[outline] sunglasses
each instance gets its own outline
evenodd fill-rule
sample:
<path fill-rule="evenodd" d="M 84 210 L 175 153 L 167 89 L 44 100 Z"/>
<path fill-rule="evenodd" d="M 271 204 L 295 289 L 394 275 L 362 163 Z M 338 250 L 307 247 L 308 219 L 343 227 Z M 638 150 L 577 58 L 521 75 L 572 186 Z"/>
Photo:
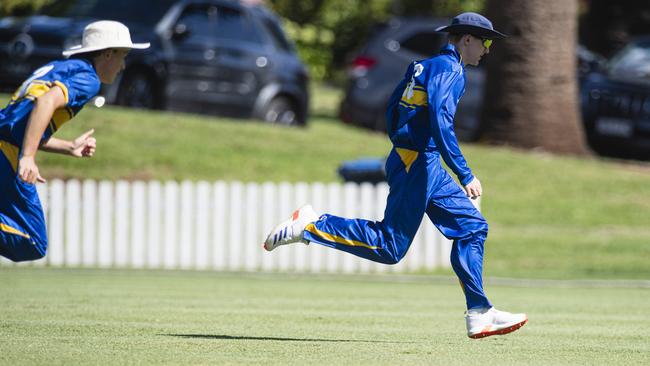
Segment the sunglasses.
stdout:
<path fill-rule="evenodd" d="M 481 39 L 482 43 L 482 45 L 486 48 L 484 49 L 489 49 L 492 44 L 493 40 L 491 39 L 474 36 L 476 38 Z"/>

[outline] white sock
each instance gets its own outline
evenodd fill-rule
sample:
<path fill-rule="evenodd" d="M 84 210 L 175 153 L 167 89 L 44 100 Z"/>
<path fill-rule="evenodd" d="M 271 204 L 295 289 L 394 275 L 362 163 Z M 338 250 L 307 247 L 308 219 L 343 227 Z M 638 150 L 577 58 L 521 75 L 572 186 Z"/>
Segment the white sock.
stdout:
<path fill-rule="evenodd" d="M 474 308 L 467 311 L 469 315 L 470 314 L 483 314 L 490 310 L 492 308 L 485 307 L 483 308 Z"/>

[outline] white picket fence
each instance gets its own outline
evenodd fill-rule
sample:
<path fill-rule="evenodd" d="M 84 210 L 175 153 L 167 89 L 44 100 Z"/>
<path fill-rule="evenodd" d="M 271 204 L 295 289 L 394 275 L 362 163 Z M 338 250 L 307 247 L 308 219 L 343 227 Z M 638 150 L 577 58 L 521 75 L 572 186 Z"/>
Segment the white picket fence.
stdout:
<path fill-rule="evenodd" d="M 263 250 L 262 243 L 268 231 L 292 212 L 294 208 L 310 202 L 317 211 L 348 217 L 359 217 L 373 220 L 382 219 L 388 190 L 388 185 L 352 184 L 290 183 L 190 182 L 151 182 L 54 180 L 38 186 L 46 217 L 49 241 L 48 253 L 43 260 L 17 265 L 85 267 L 186 269 L 240 271 L 351 272 L 400 272 L 433 269 L 448 266 L 451 243 L 438 232 L 428 219 L 424 220 L 407 256 L 398 265 L 390 266 L 375 263 L 319 245 L 293 245 L 279 248 L 270 253 Z M 16 265 L 0 256 L 0 265 Z"/>

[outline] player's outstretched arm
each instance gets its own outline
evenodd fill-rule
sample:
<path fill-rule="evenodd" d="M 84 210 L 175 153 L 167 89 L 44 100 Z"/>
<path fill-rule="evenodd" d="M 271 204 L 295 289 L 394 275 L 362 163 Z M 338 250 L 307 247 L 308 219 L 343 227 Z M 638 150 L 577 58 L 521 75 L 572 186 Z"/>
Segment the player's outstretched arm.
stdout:
<path fill-rule="evenodd" d="M 94 155 L 96 148 L 96 139 L 93 137 L 94 129 L 91 129 L 78 137 L 72 141 L 69 141 L 52 137 L 49 138 L 46 142 L 41 145 L 40 149 L 49 152 L 56 153 L 78 157 L 91 157 Z"/>

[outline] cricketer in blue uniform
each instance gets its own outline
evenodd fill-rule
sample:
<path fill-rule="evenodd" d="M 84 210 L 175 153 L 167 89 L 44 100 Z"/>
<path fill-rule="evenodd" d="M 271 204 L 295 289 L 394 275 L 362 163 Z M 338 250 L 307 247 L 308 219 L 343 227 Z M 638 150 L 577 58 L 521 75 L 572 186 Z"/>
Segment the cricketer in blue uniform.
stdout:
<path fill-rule="evenodd" d="M 116 21 L 99 21 L 89 24 L 84 30 L 82 44 L 65 51 L 64 56 L 78 55 L 71 59 L 52 62 L 38 69 L 21 85 L 5 108 L 0 111 L 0 248 L 0 255 L 17 262 L 43 258 L 47 249 L 46 226 L 35 183 L 44 181 L 34 160 L 37 149 L 78 157 L 89 157 L 93 155 L 96 147 L 92 129 L 72 141 L 55 138 L 53 134 L 64 124 L 79 113 L 85 105 L 99 92 L 101 83 L 112 83 L 117 75 L 124 67 L 124 59 L 131 48 L 146 48 L 150 44 L 133 44 L 127 27 Z"/>
<path fill-rule="evenodd" d="M 466 194 L 441 165 L 441 158 L 458 178 L 463 187 L 475 179 L 461 152 L 453 128 L 453 119 L 457 105 L 465 89 L 465 74 L 460 55 L 452 44 L 448 44 L 441 51 L 439 56 L 412 63 L 390 99 L 386 115 L 388 123 L 387 130 L 393 146 L 386 162 L 387 179 L 390 189 L 383 221 L 375 222 L 358 219 L 347 219 L 325 214 L 317 221 L 306 226 L 304 238 L 310 242 L 325 245 L 375 261 L 388 264 L 397 263 L 404 257 L 419 227 L 425 213 L 446 238 L 454 240 L 451 256 L 451 262 L 464 287 L 468 308 L 492 306 L 483 292 L 482 281 L 483 244 L 488 232 L 488 225 Z"/>
<path fill-rule="evenodd" d="M 477 66 L 482 56 L 488 53 L 493 38 L 503 38 L 503 34 L 494 30 L 490 21 L 477 13 L 463 13 L 453 19 L 451 25 L 438 29 L 450 33 L 450 41 L 436 57 L 411 63 L 389 100 L 386 113 L 387 131 L 393 146 L 386 162 L 387 179 L 390 188 L 383 220 L 377 222 L 360 219 L 348 219 L 328 214 L 318 215 L 310 205 L 302 206 L 287 220 L 276 227 L 266 238 L 264 248 L 270 251 L 281 245 L 298 242 L 315 243 L 340 250 L 380 263 L 394 264 L 400 261 L 408 250 L 425 213 L 442 234 L 453 241 L 451 263 L 462 284 L 467 304 L 466 322 L 469 338 L 479 338 L 510 333 L 527 323 L 527 314 L 513 314 L 495 309 L 485 295 L 482 282 L 483 252 L 488 230 L 487 223 L 468 197 L 475 198 L 481 195 L 483 189 L 463 157 L 454 132 L 453 121 L 457 106 L 465 90 L 465 64 Z M 442 166 L 441 159 L 453 171 L 463 188 L 458 185 Z"/>
<path fill-rule="evenodd" d="M 51 62 L 35 71 L 13 96 L 7 107 L 0 111 L 0 184 L 3 193 L 0 199 L 0 254 L 14 261 L 39 259 L 44 256 L 47 246 L 47 240 L 43 213 L 35 185 L 23 181 L 18 177 L 17 170 L 20 152 L 22 148 L 27 124 L 37 98 L 49 91 L 54 86 L 58 86 L 63 92 L 66 100 L 65 107 L 56 110 L 41 137 L 41 143 L 46 141 L 65 123 L 81 111 L 84 105 L 100 91 L 100 80 L 89 61 L 78 59 Z"/>
<path fill-rule="evenodd" d="M 440 56 L 412 63 L 390 99 L 387 110 L 388 134 L 393 144 L 393 148 L 386 161 L 386 172 L 390 191 L 383 221 L 349 220 L 327 215 L 306 228 L 305 238 L 310 241 L 333 247 L 375 261 L 390 264 L 398 263 L 406 253 L 420 225 L 425 212 L 434 224 L 446 237 L 455 241 L 451 253 L 452 264 L 466 291 L 468 308 L 490 306 L 482 287 L 482 268 L 483 246 L 488 230 L 486 221 L 470 201 L 465 193 L 441 165 L 441 158 L 458 178 L 463 186 L 475 179 L 462 154 L 453 130 L 453 117 L 458 103 L 465 90 L 465 75 L 460 56 L 452 44 L 448 44 L 442 50 Z"/>
<path fill-rule="evenodd" d="M 386 162 L 387 179 L 390 189 L 383 220 L 377 222 L 360 219 L 349 219 L 326 214 L 307 224 L 302 233 L 302 240 L 338 249 L 379 263 L 394 264 L 400 261 L 408 250 L 425 214 L 446 237 L 454 241 L 451 254 L 451 263 L 464 288 L 468 308 L 490 308 L 491 304 L 484 293 L 482 282 L 483 249 L 488 230 L 487 222 L 469 199 L 481 195 L 480 183 L 474 176 L 461 152 L 454 132 L 453 119 L 459 101 L 465 90 L 465 63 L 477 65 L 481 57 L 488 52 L 491 41 L 468 35 L 463 46 L 467 61 L 463 58 L 452 41 L 443 47 L 439 55 L 428 59 L 412 62 L 390 98 L 386 111 L 387 131 L 393 146 Z M 464 189 L 457 184 L 442 166 L 441 159 L 451 169 Z M 273 248 L 278 239 L 271 237 L 267 250 Z M 286 229 L 278 235 L 282 241 L 286 235 Z"/>

